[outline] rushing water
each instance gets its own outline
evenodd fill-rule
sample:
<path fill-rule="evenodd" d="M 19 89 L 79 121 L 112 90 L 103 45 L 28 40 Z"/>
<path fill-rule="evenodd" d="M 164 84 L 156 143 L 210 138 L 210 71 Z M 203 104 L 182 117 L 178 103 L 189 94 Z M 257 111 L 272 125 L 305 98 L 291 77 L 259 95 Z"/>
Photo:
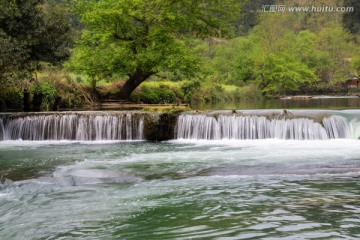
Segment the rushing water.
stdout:
<path fill-rule="evenodd" d="M 169 138 L 174 138 L 219 140 L 220 139 L 264 139 L 271 138 L 301 140 L 321 140 L 333 138 L 360 138 L 360 132 L 356 129 L 360 129 L 359 118 L 359 113 L 352 115 L 344 111 L 265 110 L 222 110 L 224 111 L 192 112 L 186 112 L 177 117 L 177 123 L 171 122 L 166 125 L 161 125 L 161 120 L 151 120 L 149 113 L 139 112 L 125 112 L 121 111 L 107 112 L 65 112 L 49 114 L 39 113 L 13 114 L 0 115 L 0 140 L 35 140 L 39 141 L 46 140 L 79 140 L 83 141 L 104 140 L 144 140 L 144 118 L 148 113 L 147 128 L 159 126 L 174 130 L 175 134 Z"/>
<path fill-rule="evenodd" d="M 107 114 L 103 114 L 99 112 L 86 112 L 82 113 L 67 113 L 42 115 L 38 114 L 25 116 L 12 116 L 8 118 L 0 119 L 0 140 L 15 140 L 19 139 L 26 140 L 80 140 L 84 141 L 95 140 L 139 140 L 143 139 L 143 133 L 144 121 L 143 116 L 129 113 Z"/>
<path fill-rule="evenodd" d="M 205 139 L 209 140 L 232 139 L 267 139 L 271 138 L 299 140 L 323 140 L 335 138 L 353 138 L 358 139 L 360 135 L 359 111 L 354 110 L 342 111 L 327 111 L 275 110 L 258 110 L 234 111 L 216 111 L 194 112 L 181 114 L 178 118 L 176 133 L 176 139 Z"/>
<path fill-rule="evenodd" d="M 336 116 L 322 119 L 324 126 L 311 119 L 306 118 L 286 119 L 268 119 L 262 116 L 227 116 L 221 115 L 216 118 L 212 116 L 207 116 L 203 114 L 199 115 L 192 115 L 184 114 L 179 117 L 177 128 L 177 138 L 218 140 L 221 139 L 261 139 L 274 138 L 283 139 L 306 140 L 322 140 L 332 138 L 351 138 L 350 126 L 344 117 Z"/>
<path fill-rule="evenodd" d="M 114 141 L 112 130 L 127 129 L 125 133 L 137 131 L 138 136 L 142 136 L 143 120 L 125 114 L 114 117 L 103 114 L 99 117 L 70 115 L 28 117 L 0 119 L 0 132 L 6 140 L 0 141 L 0 239 L 214 239 L 360 239 L 360 181 L 360 119 L 358 110 L 316 112 L 298 111 L 286 112 L 287 118 L 281 118 L 282 111 L 270 112 L 261 110 L 237 113 L 217 112 L 213 114 L 197 113 L 181 115 L 176 126 L 179 139 L 161 142 L 133 141 Z M 33 126 L 32 134 L 20 136 L 43 136 L 29 139 L 42 139 L 42 141 L 9 140 L 9 129 L 18 134 L 22 128 L 29 132 Z M 69 135 L 74 136 L 94 128 L 95 136 L 77 141 L 43 139 L 62 139 Z M 45 129 L 49 125 L 60 126 L 56 134 Z M 79 129 L 81 117 L 85 119 L 88 127 Z M 88 141 L 101 138 L 108 141 Z M 132 124 L 125 124 L 130 117 Z M 128 136 L 121 139 L 135 139 Z"/>
<path fill-rule="evenodd" d="M 360 239 L 360 205 L 359 201 L 360 191 L 360 144 L 358 140 L 342 139 L 303 141 L 267 139 L 263 140 L 223 140 L 219 141 L 179 140 L 158 143 L 144 142 L 86 142 L 48 141 L 44 142 L 14 141 L 3 141 L 0 146 L 0 165 L 2 180 L 0 195 L 0 233 L 2 239 L 212 239 Z"/>

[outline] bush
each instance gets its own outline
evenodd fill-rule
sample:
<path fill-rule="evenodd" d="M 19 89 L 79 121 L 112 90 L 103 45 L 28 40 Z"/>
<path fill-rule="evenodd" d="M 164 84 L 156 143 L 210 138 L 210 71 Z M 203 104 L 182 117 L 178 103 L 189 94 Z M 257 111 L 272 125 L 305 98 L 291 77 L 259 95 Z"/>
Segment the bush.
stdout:
<path fill-rule="evenodd" d="M 72 75 L 60 70 L 54 72 L 52 71 L 44 71 L 39 78 L 37 83 L 34 87 L 34 91 L 43 94 L 43 103 L 42 110 L 46 110 L 52 108 L 57 98 L 61 98 L 60 107 L 65 108 L 70 108 L 81 105 L 84 103 L 91 103 L 94 101 L 90 93 L 91 89 L 83 85 L 83 82 L 79 83 L 78 80 L 80 79 L 70 76 Z"/>
<path fill-rule="evenodd" d="M 190 104 L 193 103 L 198 103 L 202 102 L 211 103 L 226 101 L 231 101 L 244 98 L 255 98 L 259 96 L 256 84 L 252 84 L 242 87 L 231 85 L 224 85 L 212 82 L 211 80 L 201 82 L 200 80 L 195 79 L 179 82 L 174 82 L 166 81 L 160 82 L 154 81 L 144 82 L 139 89 L 136 89 L 132 96 L 133 101 L 140 103 L 154 104 L 165 103 L 174 103 L 185 102 Z"/>
<path fill-rule="evenodd" d="M 181 89 L 183 92 L 184 100 L 188 103 L 199 103 L 201 102 L 212 103 L 237 100 L 246 98 L 251 100 L 260 96 L 260 94 L 257 88 L 256 84 L 251 84 L 241 87 L 233 85 L 224 85 L 214 82 L 210 80 L 202 82 L 195 80 L 190 81 L 183 82 Z"/>
<path fill-rule="evenodd" d="M 37 94 L 42 94 L 42 102 L 41 107 L 40 105 L 41 110 L 45 110 L 47 111 L 53 106 L 55 102 L 57 97 L 58 97 L 58 93 L 56 87 L 52 83 L 48 82 L 38 82 L 34 87 L 32 92 L 34 95 Z"/>
<path fill-rule="evenodd" d="M 205 102 L 212 103 L 229 100 L 228 99 L 221 85 L 217 84 L 206 84 L 205 86 L 204 84 L 200 90 L 200 94 L 202 94 L 203 99 Z"/>
<path fill-rule="evenodd" d="M 151 83 L 144 83 L 139 90 L 136 90 L 132 95 L 132 97 L 133 101 L 138 102 L 150 104 L 172 103 L 176 103 L 178 98 L 179 99 L 180 99 L 182 94 L 179 88 L 165 83 L 149 82 Z"/>
<path fill-rule="evenodd" d="M 254 83 L 255 84 L 251 84 L 241 87 L 237 87 L 237 88 L 233 93 L 233 98 L 236 99 L 254 99 L 260 97 L 261 97 L 261 95 L 256 84 Z"/>
<path fill-rule="evenodd" d="M 197 94 L 195 94 L 199 92 L 201 85 L 200 81 L 198 80 L 193 80 L 189 81 L 184 81 L 181 86 L 181 90 L 183 95 L 183 100 L 188 103 L 192 102 Z"/>
<path fill-rule="evenodd" d="M 22 90 L 15 87 L 5 87 L 3 91 L 1 91 L 0 96 L 0 101 L 2 105 L 5 105 L 5 109 L 2 110 L 10 109 L 14 110 L 18 110 L 23 108 L 23 94 Z"/>

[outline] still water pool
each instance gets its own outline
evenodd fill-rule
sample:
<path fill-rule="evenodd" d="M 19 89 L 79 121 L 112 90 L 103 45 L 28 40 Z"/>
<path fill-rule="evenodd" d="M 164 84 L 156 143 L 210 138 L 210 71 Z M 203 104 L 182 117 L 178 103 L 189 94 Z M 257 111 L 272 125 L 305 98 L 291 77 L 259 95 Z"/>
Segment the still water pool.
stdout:
<path fill-rule="evenodd" d="M 228 140 L 214 141 L 192 140 L 177 140 L 157 143 L 138 141 L 123 142 L 105 141 L 84 142 L 72 141 L 1 141 L 0 146 L 0 239 L 360 239 L 360 141 L 352 139 L 341 139 L 304 141 L 267 139 L 263 140 Z"/>
<path fill-rule="evenodd" d="M 237 101 L 231 102 L 205 103 L 201 103 L 193 104 L 192 107 L 194 109 L 209 110 L 210 109 L 214 110 L 225 109 L 351 109 L 360 108 L 360 97 L 356 96 L 312 96 L 311 98 L 307 98 L 293 99 L 289 98 L 279 99 L 242 99 Z"/>

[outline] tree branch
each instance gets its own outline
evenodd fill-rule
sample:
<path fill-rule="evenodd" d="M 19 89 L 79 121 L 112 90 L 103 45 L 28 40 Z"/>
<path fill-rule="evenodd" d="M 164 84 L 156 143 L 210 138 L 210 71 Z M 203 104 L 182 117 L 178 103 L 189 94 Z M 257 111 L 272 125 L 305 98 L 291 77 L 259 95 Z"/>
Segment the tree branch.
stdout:
<path fill-rule="evenodd" d="M 130 37 L 125 37 L 118 35 L 120 34 L 114 33 L 113 35 L 115 39 L 121 40 L 124 41 L 133 41 L 134 39 Z"/>

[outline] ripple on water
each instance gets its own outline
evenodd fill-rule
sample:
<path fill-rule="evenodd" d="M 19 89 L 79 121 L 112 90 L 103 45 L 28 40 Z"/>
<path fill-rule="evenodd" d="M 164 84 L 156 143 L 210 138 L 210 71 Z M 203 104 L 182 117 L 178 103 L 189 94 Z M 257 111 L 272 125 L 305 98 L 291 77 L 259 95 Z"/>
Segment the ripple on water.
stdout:
<path fill-rule="evenodd" d="M 40 145 L 28 152 L 28 147 L 16 146 L 8 151 L 1 147 L 0 151 L 14 153 L 20 160 L 9 157 L 8 161 L 11 167 L 16 168 L 17 163 L 26 163 L 36 171 L 44 170 L 42 166 L 51 165 L 51 171 L 45 171 L 41 176 L 26 180 L 11 182 L 0 187 L 0 230 L 4 239 L 42 238 L 47 239 L 197 239 L 310 239 L 315 238 L 332 239 L 357 239 L 360 208 L 358 202 L 359 190 L 358 173 L 345 173 L 350 169 L 359 167 L 359 142 L 337 141 L 304 143 L 271 140 L 262 142 L 252 141 L 232 143 L 227 146 L 216 146 L 211 143 L 185 145 L 177 143 L 154 143 L 130 144 L 116 143 L 107 145 L 73 144 L 64 143 L 68 152 L 58 153 L 59 161 L 52 162 L 46 159 L 62 145 Z M 41 156 L 44 161 L 40 164 L 33 164 Z M 329 175 L 330 167 L 339 170 Z M 17 147 L 25 152 L 15 154 Z M 296 167 L 303 171 L 295 174 Z"/>
<path fill-rule="evenodd" d="M 278 227 L 279 227 L 280 223 L 274 222 L 269 222 L 267 223 L 261 223 L 253 225 L 248 227 L 247 229 L 254 230 L 259 230 L 270 229 L 274 229 Z"/>
<path fill-rule="evenodd" d="M 208 238 L 212 238 L 220 236 L 225 236 L 233 233 L 236 231 L 231 229 L 227 230 L 214 229 L 206 225 L 201 225 L 197 226 L 186 227 L 174 228 L 159 228 L 155 230 L 154 235 L 159 236 L 165 237 L 168 236 L 172 236 L 177 239 L 189 239 Z"/>
<path fill-rule="evenodd" d="M 305 229 L 309 229 L 318 228 L 322 226 L 322 224 L 318 223 L 298 223 L 300 224 L 296 224 L 284 226 L 276 228 L 277 231 L 284 232 L 295 232 L 300 231 Z"/>

